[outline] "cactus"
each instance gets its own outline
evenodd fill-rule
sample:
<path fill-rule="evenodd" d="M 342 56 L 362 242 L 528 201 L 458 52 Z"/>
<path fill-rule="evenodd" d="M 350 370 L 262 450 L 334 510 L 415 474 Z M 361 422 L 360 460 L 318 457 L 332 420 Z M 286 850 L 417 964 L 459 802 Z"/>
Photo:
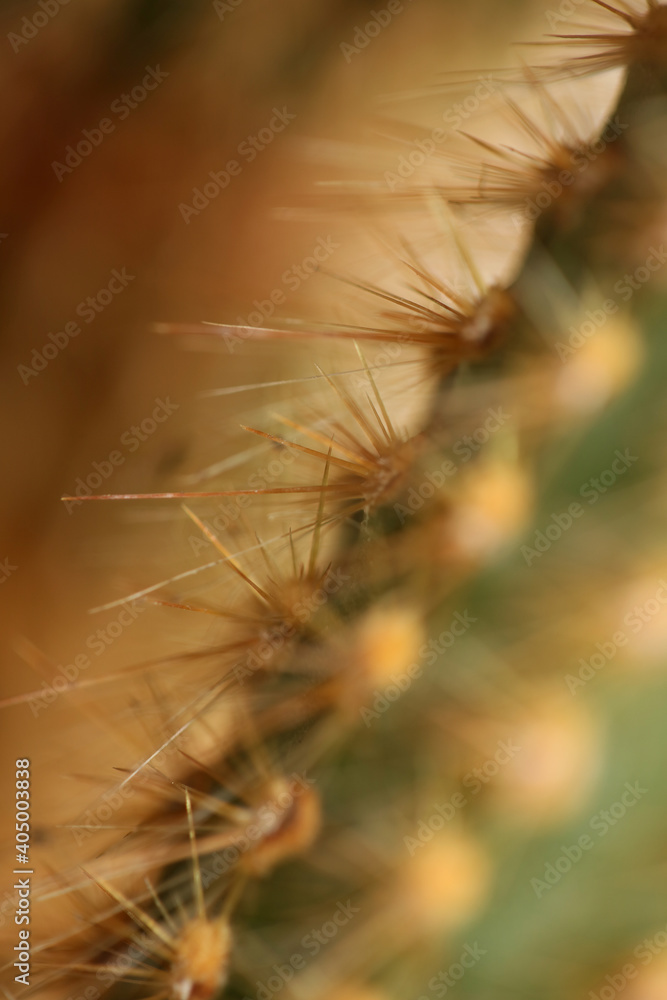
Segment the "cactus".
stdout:
<path fill-rule="evenodd" d="M 315 369 L 237 386 L 242 413 L 283 383 L 294 397 L 257 407 L 234 453 L 191 483 L 160 491 L 67 493 L 65 503 L 122 503 L 134 510 L 169 511 L 207 557 L 202 571 L 188 570 L 108 604 L 180 632 L 178 648 L 72 682 L 65 694 L 72 711 L 110 728 L 118 747 L 115 776 L 89 774 L 90 804 L 68 818 L 69 849 L 57 871 L 39 878 L 32 905 L 42 908 L 43 940 L 31 940 L 32 980 L 24 996 L 185 1000 L 297 998 L 484 997 L 658 997 L 667 991 L 662 893 L 661 675 L 656 669 L 664 640 L 663 515 L 651 486 L 661 482 L 660 458 L 664 246 L 667 7 L 655 2 L 616 5 L 587 0 L 528 65 L 494 75 L 489 104 L 437 149 L 433 136 L 422 140 L 414 171 L 397 185 L 364 176 L 339 184 L 327 205 L 342 213 L 381 212 L 395 235 L 381 242 L 392 277 L 337 276 L 344 314 L 327 323 L 161 326 L 180 342 L 222 350 L 236 337 L 251 358 L 276 343 L 286 355 L 304 345 Z M 594 126 L 582 110 L 598 74 L 607 74 L 607 115 Z M 384 134 L 401 142 L 405 126 L 390 117 Z M 500 246 L 489 266 L 479 243 Z"/>

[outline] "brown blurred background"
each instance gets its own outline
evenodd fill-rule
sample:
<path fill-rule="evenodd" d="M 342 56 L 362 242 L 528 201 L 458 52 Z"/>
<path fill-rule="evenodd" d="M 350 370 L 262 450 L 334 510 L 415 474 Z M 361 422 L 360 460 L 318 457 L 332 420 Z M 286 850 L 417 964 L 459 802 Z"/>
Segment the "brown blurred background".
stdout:
<path fill-rule="evenodd" d="M 372 6 L 359 0 L 332 0 L 316 4 L 293 0 L 277 7 L 266 0 L 248 0 L 216 10 L 212 2 L 72 2 L 40 27 L 46 16 L 37 5 L 17 4 L 3 10 L 4 51 L 0 63 L 5 100 L 1 120 L 3 156 L 0 217 L 3 303 L 2 393 L 5 484 L 0 509 L 0 555 L 16 567 L 1 594 L 9 630 L 44 636 L 47 622 L 75 610 L 77 589 L 86 590 L 87 510 L 64 511 L 58 497 L 112 451 L 122 432 L 151 413 L 155 398 L 167 393 L 180 404 L 179 416 L 143 447 L 128 474 L 129 460 L 115 488 L 144 488 L 170 465 L 177 467 L 192 434 L 190 402 L 211 362 L 151 333 L 154 321 L 234 320 L 251 312 L 253 299 L 264 299 L 286 269 L 309 252 L 323 224 L 287 224 L 272 217 L 272 210 L 311 190 L 312 179 L 300 153 L 302 140 L 351 134 L 378 92 L 427 84 L 438 71 L 507 61 L 509 40 L 531 34 L 532 19 L 511 24 L 508 4 L 478 2 L 465 9 L 435 0 L 415 0 L 363 51 L 346 62 L 340 47 L 368 17 Z M 204 211 L 185 222 L 179 208 L 235 155 L 242 173 Z M 297 116 L 252 163 L 238 155 L 239 143 L 268 124 L 276 107 Z M 113 270 L 125 268 L 134 280 L 87 325 L 76 312 L 78 304 L 107 286 Z M 38 373 L 26 376 L 18 366 L 31 366 L 48 339 L 77 319 L 82 331 Z M 107 117 L 114 129 L 67 174 L 52 166 Z M 134 110 L 110 112 L 109 108 L 158 65 L 166 77 Z M 237 378 L 226 356 L 212 376 L 212 385 Z M 299 297 L 288 302 L 287 315 L 299 313 Z"/>
<path fill-rule="evenodd" d="M 405 0 L 393 22 L 363 50 L 346 60 L 341 48 L 381 5 L 364 0 L 248 0 L 226 3 L 84 0 L 3 5 L 0 36 L 2 179 L 0 186 L 0 256 L 3 488 L 0 503 L 0 560 L 5 559 L 1 598 L 3 698 L 39 688 L 45 676 L 17 650 L 25 637 L 45 654 L 53 669 L 85 650 L 88 637 L 115 614 L 88 617 L 88 609 L 197 562 L 192 551 L 169 547 L 169 526 L 161 533 L 125 505 L 80 505 L 68 511 L 59 498 L 120 450 L 123 459 L 107 486 L 121 492 L 177 488 L 181 472 L 215 461 L 225 442 L 224 418 L 239 421 L 235 409 L 215 409 L 196 400 L 198 390 L 280 371 L 282 349 L 264 347 L 211 355 L 153 332 L 153 323 L 245 318 L 277 288 L 285 290 L 282 274 L 309 254 L 320 236 L 355 241 L 350 229 L 301 216 L 290 223 L 276 217 L 274 208 L 297 203 L 324 176 L 325 142 L 357 136 L 367 128 L 376 94 L 425 86 L 441 71 L 494 66 L 510 62 L 509 43 L 541 33 L 547 25 L 534 4 L 484 0 L 465 5 L 439 0 Z M 116 763 L 116 748 L 95 748 L 107 736 L 89 719 L 60 707 L 39 717 L 24 704 L 3 712 L 3 761 L 32 757 L 36 827 L 71 815 L 90 790 L 71 782 L 71 801 L 61 801 L 74 756 L 100 772 Z M 207 207 L 184 220 L 182 206 L 233 158 L 242 170 Z M 149 626 L 140 624 L 112 646 L 103 669 L 132 662 L 154 641 Z M 281 303 L 283 316 L 323 315 L 323 286 L 317 277 Z M 252 160 L 238 148 L 275 119 L 276 108 L 296 117 Z M 178 409 L 133 449 L 130 428 L 151 417 L 157 401 L 169 399 Z M 85 300 L 108 287 L 114 271 L 132 278 L 87 324 Z M 67 149 L 84 141 L 86 129 L 99 143 L 65 172 Z M 56 352 L 54 342 L 75 321 L 82 331 Z M 160 85 L 140 96 L 146 76 Z M 136 108 L 121 102 L 134 88 Z"/>

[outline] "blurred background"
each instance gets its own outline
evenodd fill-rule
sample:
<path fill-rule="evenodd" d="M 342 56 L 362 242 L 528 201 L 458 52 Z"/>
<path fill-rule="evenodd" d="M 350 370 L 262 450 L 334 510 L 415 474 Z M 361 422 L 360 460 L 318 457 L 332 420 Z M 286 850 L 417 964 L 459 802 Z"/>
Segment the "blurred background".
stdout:
<path fill-rule="evenodd" d="M 86 591 L 79 558 L 91 548 L 81 508 L 68 515 L 57 499 L 117 445 L 123 432 L 152 412 L 155 398 L 168 393 L 181 409 L 135 459 L 127 455 L 121 479 L 143 490 L 162 464 L 176 464 L 192 438 L 192 397 L 210 363 L 154 336 L 155 322 L 245 319 L 277 287 L 290 294 L 282 315 L 304 312 L 303 298 L 322 299 L 323 280 L 319 277 L 295 290 L 281 281 L 285 271 L 302 261 L 336 221 L 285 224 L 274 210 L 313 190 L 314 172 L 300 149 L 301 142 L 353 136 L 373 118 L 377 94 L 428 85 L 440 71 L 508 63 L 510 42 L 545 26 L 530 4 L 507 5 L 476 3 L 470 11 L 442 2 L 409 2 L 396 24 L 347 63 L 340 46 L 372 8 L 360 2 L 273 5 L 245 0 L 226 12 L 208 3 L 67 3 L 43 27 L 25 26 L 34 9 L 26 4 L 3 5 L 3 34 L 8 38 L 0 67 L 9 99 L 3 112 L 2 283 L 4 325 L 2 377 L 7 478 L 2 501 L 3 552 L 19 567 L 2 596 L 9 622 L 34 634 L 69 592 L 54 618 L 61 620 L 74 598 L 64 576 Z M 179 211 L 234 156 L 243 167 L 233 183 L 197 215 Z M 83 330 L 38 373 L 20 374 L 48 340 L 76 320 Z M 251 162 L 237 147 L 271 122 L 276 107 L 295 117 Z M 133 277 L 91 320 L 77 312 L 78 305 L 108 286 L 115 268 Z M 73 170 L 65 164 L 66 151 L 106 118 L 114 128 Z M 121 100 L 157 65 L 166 76 L 133 108 Z M 226 377 L 222 361 L 214 376 L 219 385 Z"/>
<path fill-rule="evenodd" d="M 341 291 L 302 267 L 317 245 L 333 248 L 346 263 L 366 254 L 364 226 L 297 206 L 317 203 L 317 182 L 327 179 L 372 134 L 378 94 L 424 88 L 439 74 L 516 65 L 512 44 L 538 37 L 552 27 L 547 2 L 404 0 L 391 25 L 354 55 L 341 48 L 381 5 L 365 0 L 220 0 L 45 1 L 2 5 L 0 243 L 3 463 L 0 533 L 3 698 L 38 689 L 55 665 L 73 661 L 97 630 L 117 620 L 118 608 L 91 617 L 88 611 L 201 561 L 181 530 L 120 504 L 62 504 L 88 478 L 93 491 L 163 491 L 226 456 L 227 424 L 246 415 L 234 396 L 214 406 L 200 391 L 310 369 L 293 346 L 257 344 L 212 354 L 155 331 L 156 324 L 218 321 L 256 325 L 277 316 L 326 319 Z M 635 644 L 615 655 L 609 683 L 573 692 L 563 680 L 613 635 L 630 609 L 653 599 L 665 572 L 662 452 L 664 437 L 664 300 L 656 293 L 641 305 L 647 347 L 590 361 L 605 371 L 618 363 L 634 377 L 619 377 L 618 398 L 590 427 L 555 442 L 540 471 L 533 526 L 540 529 L 624 448 L 639 455 L 615 496 L 594 508 L 551 559 L 539 559 L 528 581 L 520 553 L 505 557 L 461 596 L 480 611 L 484 627 L 462 643 L 456 672 L 431 682 L 450 707 L 454 689 L 507 664 L 521 676 L 521 709 L 502 715 L 489 688 L 485 723 L 457 721 L 477 755 L 456 762 L 465 771 L 511 733 L 521 733 L 527 753 L 491 790 L 478 823 L 498 873 L 488 900 L 451 948 L 444 970 L 468 942 L 482 941 L 489 955 L 455 987 L 462 997 L 598 997 L 667 998 L 666 940 L 644 964 L 633 949 L 667 927 L 664 766 L 664 610 L 649 615 Z M 117 763 L 118 751 L 95 719 L 60 704 L 40 718 L 25 704 L 2 710 L 2 771 L 10 773 L 16 757 L 32 758 L 35 844 L 55 868 L 76 858 L 72 844 L 49 855 L 49 835 L 40 825 L 64 822 L 88 801 L 89 787 L 70 778 L 73 757 L 101 774 Z M 590 829 L 591 818 L 638 782 L 646 789 L 621 834 L 590 853 L 567 883 L 539 893 L 530 883 Z M 154 651 L 153 626 L 138 619 L 103 655 L 106 672 Z M 416 999 L 420 973 L 412 972 L 400 987 Z M 0 940 L 13 942 L 14 930 L 3 907 Z M 430 816 L 430 787 L 413 820 Z M 637 965 L 637 977 L 617 978 L 627 962 Z M 444 996 L 442 991 L 424 981 L 423 996 Z M 451 723 L 445 710 L 433 730 Z M 227 177 L 218 191 L 210 174 Z"/>

